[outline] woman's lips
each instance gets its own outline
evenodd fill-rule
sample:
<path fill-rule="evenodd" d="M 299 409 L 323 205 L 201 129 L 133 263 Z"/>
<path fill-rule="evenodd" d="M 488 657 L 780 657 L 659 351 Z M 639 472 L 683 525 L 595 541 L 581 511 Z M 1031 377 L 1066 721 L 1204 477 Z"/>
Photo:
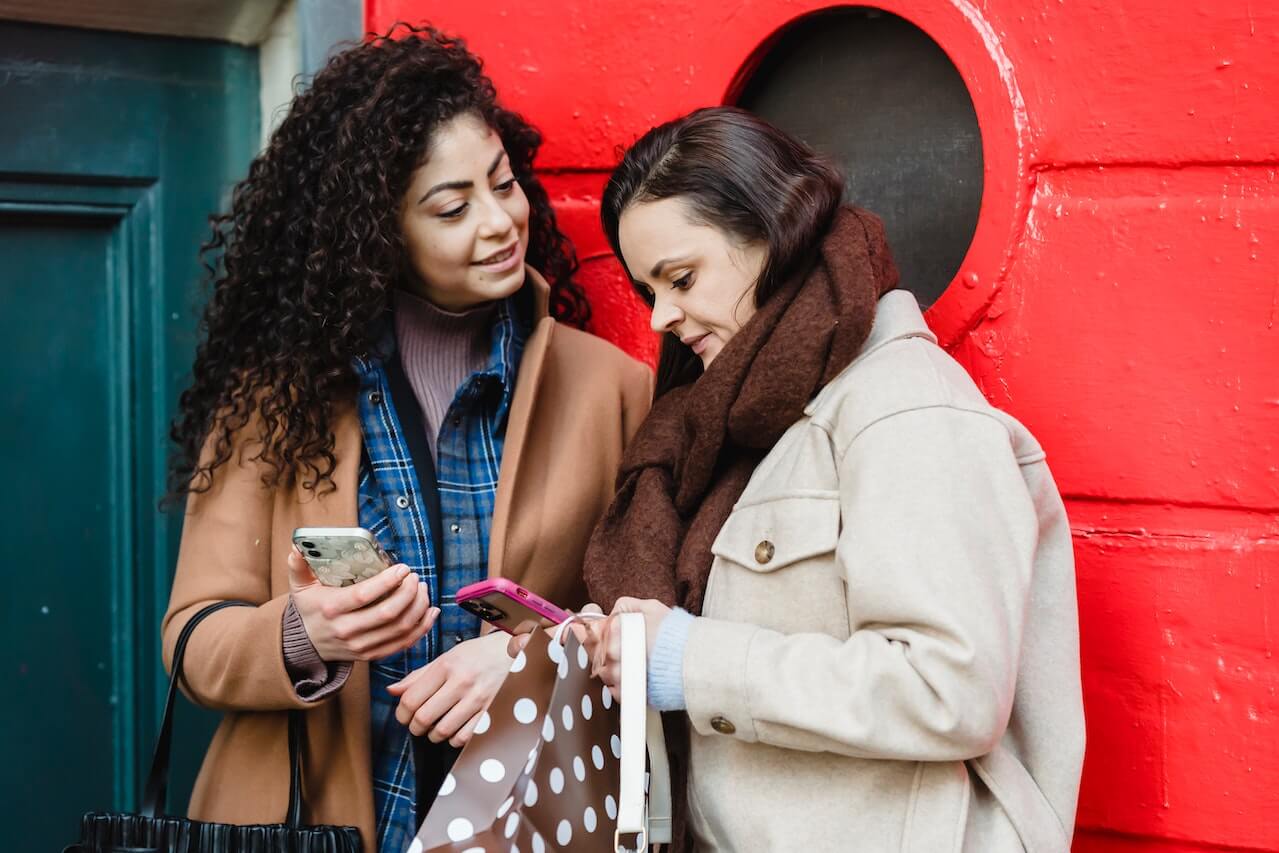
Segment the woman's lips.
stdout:
<path fill-rule="evenodd" d="M 683 340 L 684 343 L 691 348 L 694 353 L 700 357 L 709 345 L 710 341 L 710 333 L 708 332 L 701 335 Z"/>
<path fill-rule="evenodd" d="M 518 242 L 502 250 L 474 263 L 474 265 L 481 267 L 489 272 L 504 272 L 517 266 L 521 261 L 519 249 L 520 245 Z"/>

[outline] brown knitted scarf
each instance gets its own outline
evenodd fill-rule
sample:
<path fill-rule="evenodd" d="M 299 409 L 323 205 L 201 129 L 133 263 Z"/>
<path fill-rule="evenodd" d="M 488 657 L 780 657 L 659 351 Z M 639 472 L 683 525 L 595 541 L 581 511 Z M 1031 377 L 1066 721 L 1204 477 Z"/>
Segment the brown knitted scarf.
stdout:
<path fill-rule="evenodd" d="M 810 399 L 854 359 L 870 333 L 878 297 L 897 286 L 898 278 L 880 219 L 863 210 L 847 206 L 838 211 L 813 264 L 780 288 L 727 344 L 700 378 L 659 398 L 624 456 L 613 501 L 591 538 L 585 558 L 585 577 L 592 598 L 608 612 L 619 597 L 653 598 L 699 615 L 712 563 L 711 545 L 757 465 L 790 426 L 799 420 Z M 668 714 L 665 725 L 671 762 L 674 803 L 674 853 L 692 849 L 685 818 L 687 733 L 685 716 Z"/>
<path fill-rule="evenodd" d="M 699 615 L 712 561 L 710 547 L 757 464 L 801 414 L 812 397 L 855 358 L 869 334 L 879 296 L 897 286 L 898 277 L 879 218 L 865 211 L 847 206 L 838 211 L 814 264 L 781 287 L 725 346 L 700 379 L 660 397 L 625 454 L 619 473 L 615 498 L 592 537 L 585 559 L 585 576 L 592 598 L 608 611 L 619 596 L 653 598 Z"/>

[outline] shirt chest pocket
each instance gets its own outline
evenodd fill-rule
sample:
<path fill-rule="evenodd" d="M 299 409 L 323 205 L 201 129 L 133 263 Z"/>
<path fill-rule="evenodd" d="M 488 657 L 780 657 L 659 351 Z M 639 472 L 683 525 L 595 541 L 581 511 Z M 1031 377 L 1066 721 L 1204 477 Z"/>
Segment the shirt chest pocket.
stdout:
<path fill-rule="evenodd" d="M 835 554 L 841 526 L 838 491 L 815 490 L 763 498 L 734 508 L 712 546 L 714 560 L 703 612 L 712 617 L 755 624 L 785 633 L 822 632 L 843 639 L 848 636 L 848 611 L 846 585 Z"/>

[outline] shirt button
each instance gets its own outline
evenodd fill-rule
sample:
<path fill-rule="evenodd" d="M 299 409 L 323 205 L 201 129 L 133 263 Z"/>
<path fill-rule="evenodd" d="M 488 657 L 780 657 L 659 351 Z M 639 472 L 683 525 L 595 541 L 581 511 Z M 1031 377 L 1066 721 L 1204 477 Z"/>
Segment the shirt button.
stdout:
<path fill-rule="evenodd" d="M 461 425 L 462 417 L 456 414 L 451 420 L 452 426 L 457 427 Z"/>
<path fill-rule="evenodd" d="M 456 633 L 453 638 L 454 645 L 459 645 L 465 641 L 465 637 L 460 633 Z"/>
<path fill-rule="evenodd" d="M 716 716 L 711 719 L 710 724 L 713 730 L 724 735 L 731 735 L 735 733 L 736 729 L 734 724 L 723 716 Z"/>
<path fill-rule="evenodd" d="M 380 404 L 382 400 L 382 395 L 379 391 L 374 391 L 369 393 L 368 398 L 369 402 L 374 405 Z"/>
<path fill-rule="evenodd" d="M 406 509 L 409 505 L 409 499 L 405 496 L 401 495 L 396 498 L 395 501 L 396 506 L 401 509 Z"/>
<path fill-rule="evenodd" d="M 450 529 L 452 533 L 456 534 L 460 532 L 461 528 L 459 524 L 454 523 L 450 525 Z"/>
<path fill-rule="evenodd" d="M 772 560 L 775 553 L 775 549 L 774 544 L 767 540 L 763 540 L 756 546 L 754 555 L 757 562 L 761 564 L 765 564 Z"/>

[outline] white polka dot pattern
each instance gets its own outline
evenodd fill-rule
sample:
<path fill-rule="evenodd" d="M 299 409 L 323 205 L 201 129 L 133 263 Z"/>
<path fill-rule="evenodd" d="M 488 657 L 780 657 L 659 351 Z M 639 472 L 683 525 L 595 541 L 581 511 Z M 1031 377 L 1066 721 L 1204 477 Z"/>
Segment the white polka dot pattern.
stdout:
<path fill-rule="evenodd" d="M 502 762 L 496 759 L 486 759 L 481 765 L 479 771 L 481 777 L 486 781 L 494 784 L 502 781 L 506 775 L 506 769 Z"/>
<path fill-rule="evenodd" d="M 456 818 L 448 824 L 447 833 L 450 840 L 455 841 L 463 841 L 468 840 L 474 836 L 474 831 L 472 823 L 468 820 L 464 818 Z"/>
<path fill-rule="evenodd" d="M 513 714 L 516 720 L 524 725 L 533 722 L 537 715 L 537 705 L 530 699 L 526 698 L 522 698 L 515 703 L 513 710 Z"/>
<path fill-rule="evenodd" d="M 619 750 L 617 703 L 597 679 L 591 677 L 589 656 L 569 631 L 563 648 L 539 631 L 512 663 L 505 681 L 489 708 L 478 717 L 469 743 L 446 778 L 410 853 L 597 853 L 615 825 Z"/>

